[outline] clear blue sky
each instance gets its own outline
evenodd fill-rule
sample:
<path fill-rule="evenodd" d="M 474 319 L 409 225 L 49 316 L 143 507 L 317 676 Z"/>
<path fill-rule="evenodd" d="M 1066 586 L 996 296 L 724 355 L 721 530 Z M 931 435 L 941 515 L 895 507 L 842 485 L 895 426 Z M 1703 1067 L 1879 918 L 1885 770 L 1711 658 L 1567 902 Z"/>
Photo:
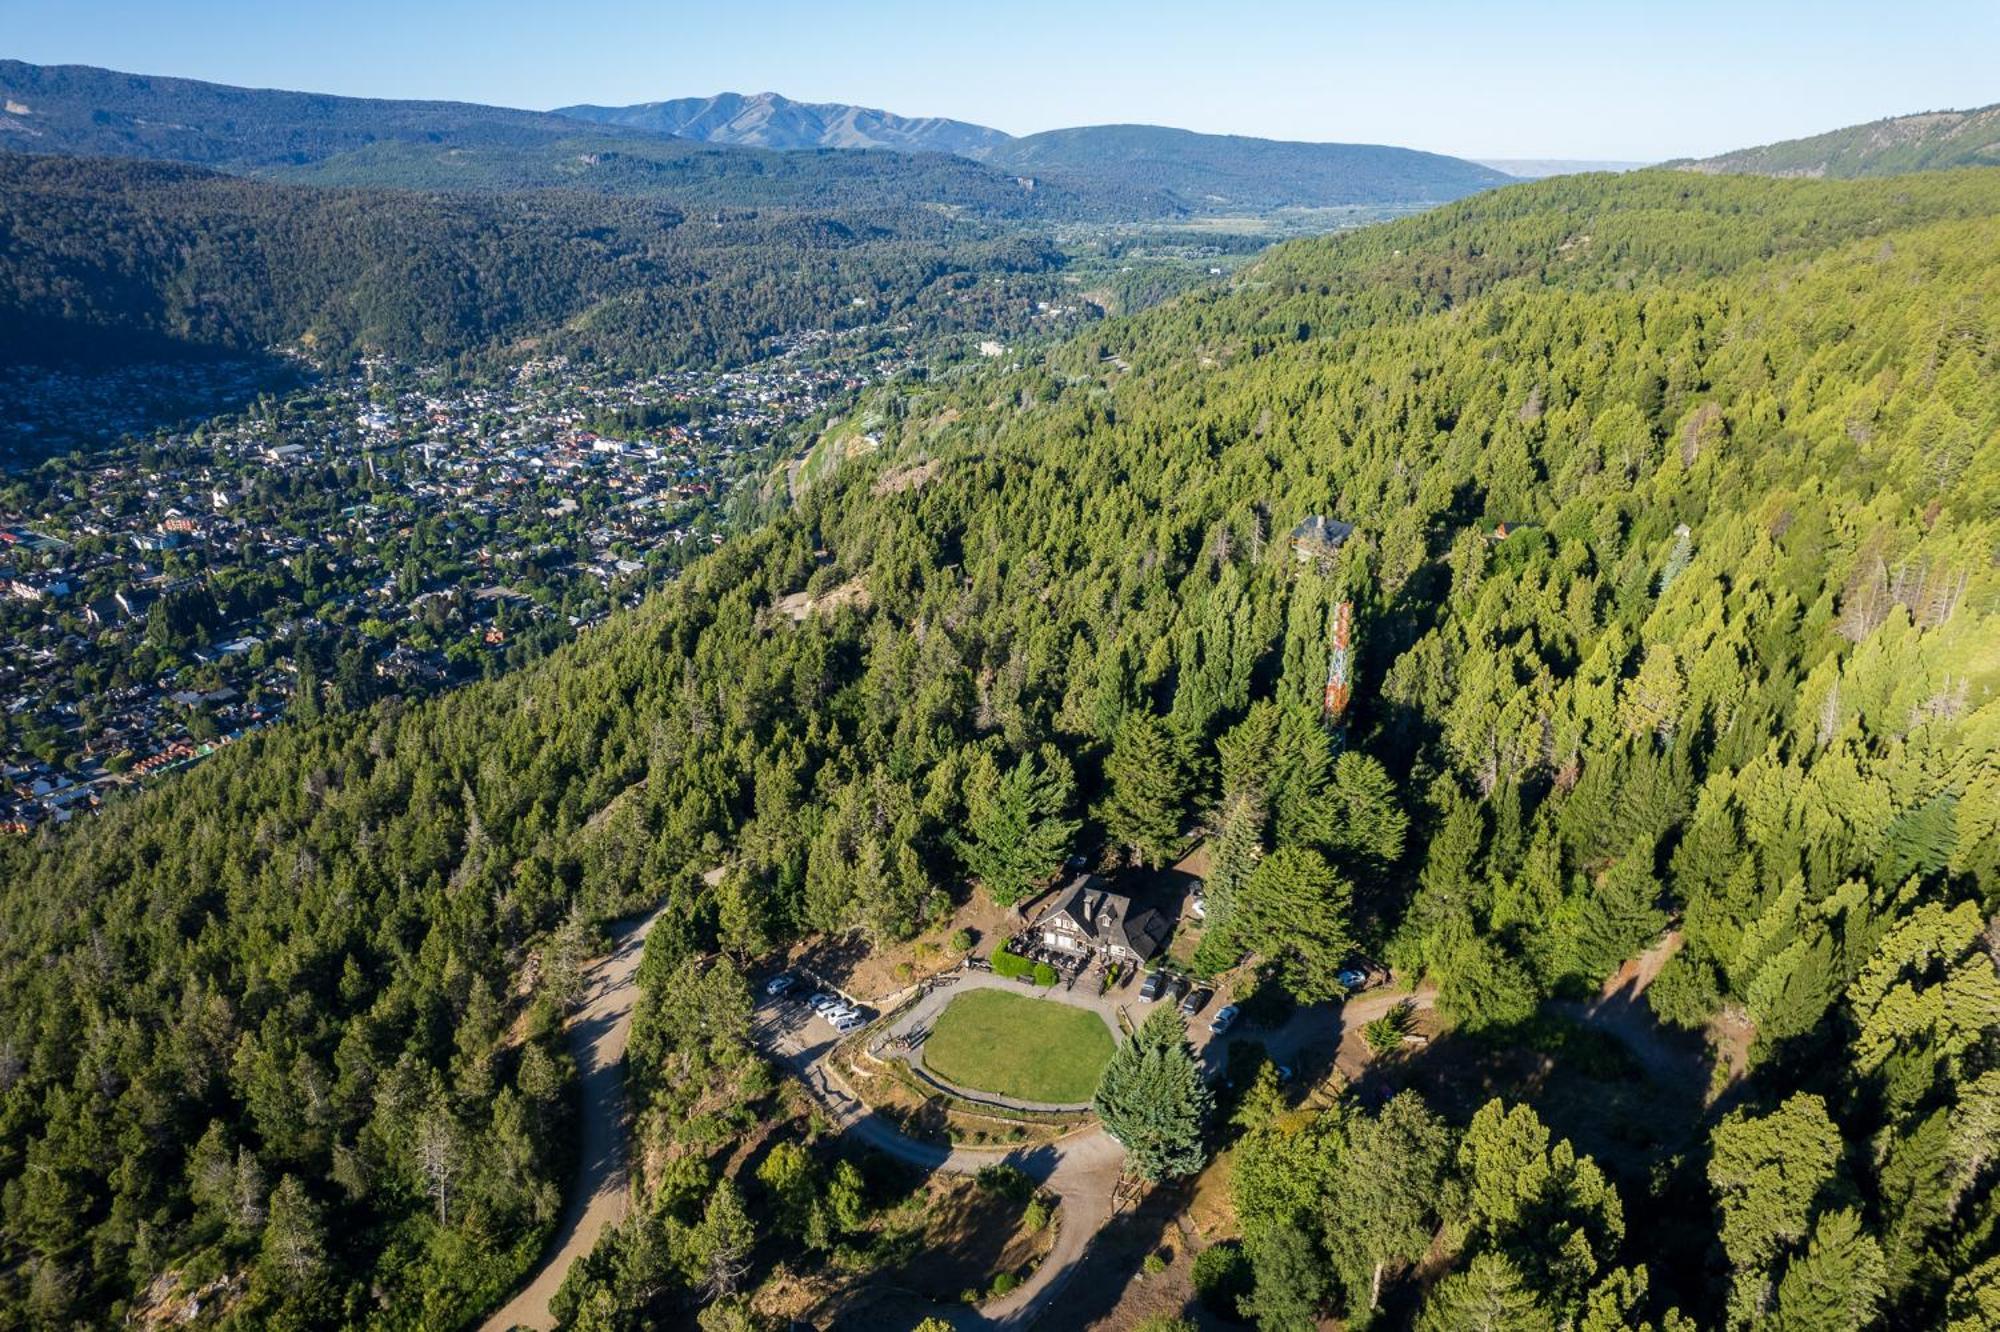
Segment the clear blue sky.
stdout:
<path fill-rule="evenodd" d="M 1466 155 L 1652 159 L 1717 151 L 1904 112 L 2000 102 L 2000 0 L 1912 0 L 1899 4 L 1785 0 L 1556 0 L 1510 4 L 1472 0 L 1208 0 L 1061 0 L 815 3 L 637 0 L 0 0 L 0 54 L 40 63 L 81 63 L 234 83 L 375 96 L 452 98 L 540 108 L 575 102 L 624 103 L 723 91 L 762 91 L 971 120 L 1015 132 L 1123 120 L 1302 139 L 1386 142 Z"/>

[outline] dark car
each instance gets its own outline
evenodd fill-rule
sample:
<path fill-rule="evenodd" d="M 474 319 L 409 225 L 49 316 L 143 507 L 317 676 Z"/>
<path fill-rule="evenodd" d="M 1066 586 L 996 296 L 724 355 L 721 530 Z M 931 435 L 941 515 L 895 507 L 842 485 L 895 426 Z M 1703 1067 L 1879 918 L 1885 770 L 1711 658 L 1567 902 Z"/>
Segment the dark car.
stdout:
<path fill-rule="evenodd" d="M 1187 995 L 1192 983 L 1184 976 L 1174 975 L 1169 978 L 1168 985 L 1168 996 L 1173 999 L 1178 1000 Z"/>
<path fill-rule="evenodd" d="M 1184 998 L 1179 1005 L 1181 1013 L 1185 1016 L 1192 1017 L 1202 1011 L 1213 997 L 1213 991 L 1205 987 L 1195 989 Z"/>
<path fill-rule="evenodd" d="M 1167 980 L 1165 973 L 1155 970 L 1145 977 L 1140 987 L 1139 996 L 1143 1001 L 1152 1002 L 1160 997 Z"/>

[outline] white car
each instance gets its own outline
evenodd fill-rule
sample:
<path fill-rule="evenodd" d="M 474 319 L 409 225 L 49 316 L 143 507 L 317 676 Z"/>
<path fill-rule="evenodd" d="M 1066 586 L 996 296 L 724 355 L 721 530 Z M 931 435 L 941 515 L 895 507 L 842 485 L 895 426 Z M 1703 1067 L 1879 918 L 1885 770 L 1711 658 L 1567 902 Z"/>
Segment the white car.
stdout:
<path fill-rule="evenodd" d="M 816 1013 L 825 1014 L 834 1009 L 843 1005 L 844 1001 L 838 995 L 827 992 L 820 992 L 813 995 L 809 1001 L 809 1007 Z"/>
<path fill-rule="evenodd" d="M 843 1035 L 865 1026 L 868 1020 L 866 1016 L 858 1010 L 851 1009 L 830 1020 L 836 1031 Z"/>

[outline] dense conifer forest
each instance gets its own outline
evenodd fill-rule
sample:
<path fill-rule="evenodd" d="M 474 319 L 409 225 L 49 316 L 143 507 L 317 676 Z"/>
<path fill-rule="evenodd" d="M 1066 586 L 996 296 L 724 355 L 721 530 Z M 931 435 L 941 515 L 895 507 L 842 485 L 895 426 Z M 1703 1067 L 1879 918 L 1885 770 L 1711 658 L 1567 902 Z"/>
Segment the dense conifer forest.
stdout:
<path fill-rule="evenodd" d="M 240 1276 L 238 1326 L 460 1327 L 499 1302 L 555 1222 L 571 1072 L 557 1030 L 597 927 L 660 901 L 631 1055 L 649 1176 L 641 1210 L 570 1282 L 558 1306 L 573 1327 L 675 1326 L 736 1291 L 759 1232 L 804 1252 L 838 1250 L 868 1206 L 868 1180 L 836 1172 L 796 1209 L 781 1174 L 717 1182 L 721 1164 L 780 1094 L 748 1041 L 747 963 L 812 931 L 890 942 L 939 919 L 974 874 L 1004 884 L 1036 829 L 1063 820 L 1151 862 L 1197 822 L 1212 830 L 1211 916 L 1299 999 L 1338 992 L 1333 968 L 1354 944 L 1436 984 L 1439 1008 L 1472 1040 L 1531 1028 L 1545 1002 L 1586 994 L 1672 926 L 1683 943 L 1647 996 L 1661 1020 L 1697 1029 L 1727 1010 L 1752 1029 L 1743 1082 L 1682 1125 L 1651 1172 L 1620 1173 L 1560 1138 L 1528 1104 L 1292 1106 L 1267 1077 L 1234 1111 L 1245 1311 L 1272 1332 L 1338 1312 L 1354 1327 L 1984 1329 L 2000 1318 L 2000 988 L 1990 916 L 2000 901 L 2000 171 L 1865 182 L 1780 182 L 1653 172 L 1522 185 L 1369 231 L 1280 247 L 1231 286 L 1097 327 L 1036 364 L 955 387 L 893 384 L 828 431 L 795 503 L 634 611 L 523 671 L 415 706 L 390 703 L 279 728 L 89 822 L 0 852 L 0 1321 L 52 1327 L 119 1319 L 162 1273 Z M 1354 604 L 1355 706 L 1338 738 L 1319 721 L 1331 607 Z M 1287 536 L 1313 513 L 1355 525 L 1335 558 L 1300 562 Z M 795 622 L 775 602 L 858 583 L 868 592 Z"/>
<path fill-rule="evenodd" d="M 1044 240 L 905 208 L 695 212 L 669 203 L 574 192 L 451 194 L 273 185 L 155 162 L 0 154 L 0 354 L 26 361 L 243 353 L 294 342 L 327 359 L 373 350 L 404 358 L 502 354 L 534 346 L 645 365 L 744 360 L 775 334 L 896 317 L 926 330 L 1023 326 L 1032 303 L 994 279 L 1052 271 L 1061 258 Z"/>

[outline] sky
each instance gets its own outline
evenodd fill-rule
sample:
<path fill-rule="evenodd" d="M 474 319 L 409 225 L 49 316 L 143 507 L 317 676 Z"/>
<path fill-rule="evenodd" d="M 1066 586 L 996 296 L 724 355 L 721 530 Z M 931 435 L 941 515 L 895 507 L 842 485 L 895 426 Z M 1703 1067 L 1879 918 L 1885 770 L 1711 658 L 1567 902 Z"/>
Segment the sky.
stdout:
<path fill-rule="evenodd" d="M 1715 153 L 1905 112 L 2000 103 L 2000 0 L 1917 0 L 1909 4 L 1720 0 L 1486 0 L 1204 0 L 988 0 L 981 2 L 706 0 L 0 0 L 0 57 L 362 96 L 446 98 L 540 109 L 581 102 L 621 104 L 727 91 L 777 91 L 801 100 L 852 102 L 912 115 L 944 115 L 1017 133 L 1122 120 L 1291 139 L 1389 143 L 1472 157 L 1553 157 L 1647 161 Z"/>

